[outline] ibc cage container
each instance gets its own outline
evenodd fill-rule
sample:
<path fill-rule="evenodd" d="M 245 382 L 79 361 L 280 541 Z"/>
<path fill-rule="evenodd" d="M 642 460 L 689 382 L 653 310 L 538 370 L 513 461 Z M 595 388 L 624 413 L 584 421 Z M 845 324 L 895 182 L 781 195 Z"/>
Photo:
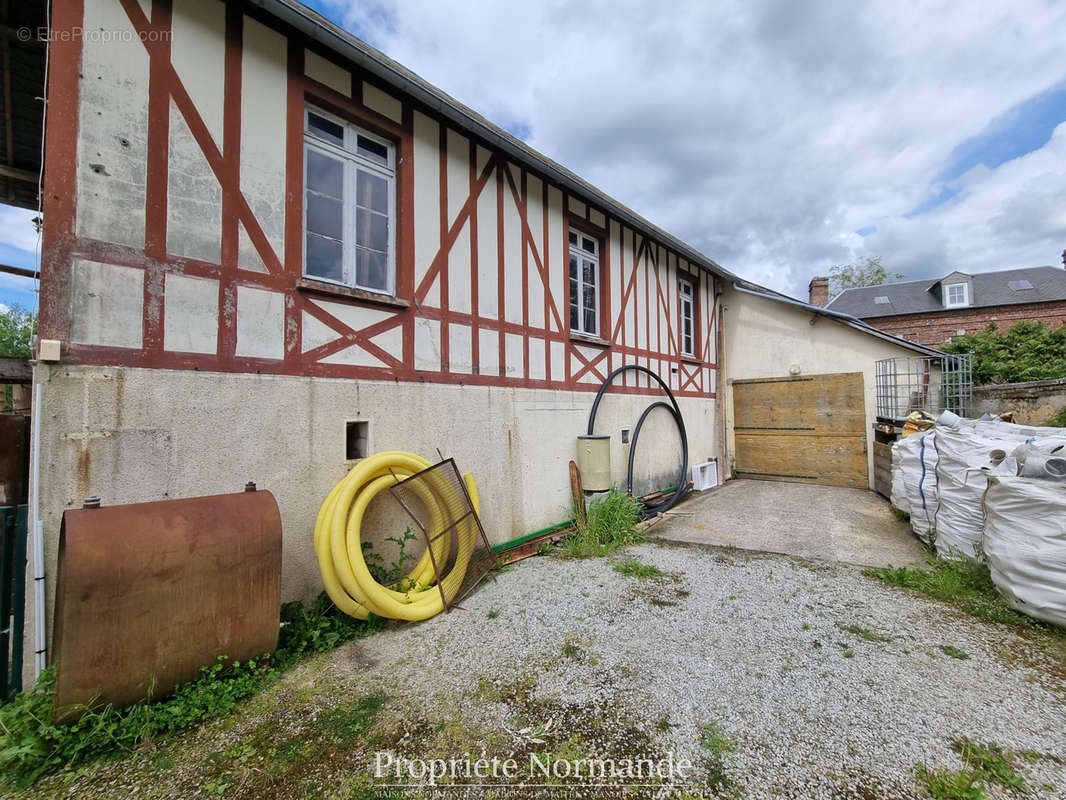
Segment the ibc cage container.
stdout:
<path fill-rule="evenodd" d="M 969 417 L 972 410 L 972 354 L 947 355 L 940 356 L 904 357 L 876 361 L 876 390 L 877 416 L 880 421 L 898 425 L 913 411 L 920 410 L 936 416 L 947 409 L 963 417 Z"/>

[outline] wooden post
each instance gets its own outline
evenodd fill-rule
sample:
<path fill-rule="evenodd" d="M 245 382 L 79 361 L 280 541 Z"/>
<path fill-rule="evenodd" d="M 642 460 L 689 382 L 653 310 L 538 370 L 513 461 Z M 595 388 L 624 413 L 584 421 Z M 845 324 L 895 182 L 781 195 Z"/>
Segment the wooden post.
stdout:
<path fill-rule="evenodd" d="M 577 523 L 581 526 L 585 525 L 587 521 L 584 497 L 581 481 L 580 473 L 575 462 L 572 459 L 569 463 L 570 479 L 572 496 Z"/>

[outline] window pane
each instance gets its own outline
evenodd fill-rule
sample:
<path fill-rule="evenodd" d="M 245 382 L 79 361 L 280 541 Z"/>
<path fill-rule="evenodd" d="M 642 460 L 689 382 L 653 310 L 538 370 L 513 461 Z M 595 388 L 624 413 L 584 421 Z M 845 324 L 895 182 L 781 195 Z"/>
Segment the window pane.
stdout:
<path fill-rule="evenodd" d="M 388 248 L 388 217 L 357 207 L 356 232 L 356 244 L 360 246 L 365 247 L 381 252 L 386 252 Z"/>
<path fill-rule="evenodd" d="M 360 134 L 357 139 L 357 151 L 360 155 L 384 165 L 388 165 L 388 152 L 389 148 L 386 145 L 373 140 Z"/>
<path fill-rule="evenodd" d="M 585 284 L 583 288 L 583 310 L 585 311 L 587 320 L 589 313 L 595 313 L 597 307 L 596 298 L 595 287 L 588 284 Z"/>
<path fill-rule="evenodd" d="M 570 326 L 571 330 L 580 330 L 579 323 L 579 313 L 578 306 L 576 302 L 576 288 L 572 292 L 572 301 L 570 305 Z"/>
<path fill-rule="evenodd" d="M 343 239 L 343 205 L 341 201 L 311 193 L 307 194 L 307 229 L 311 232 L 339 240 Z"/>
<path fill-rule="evenodd" d="M 595 286 L 596 279 L 594 262 L 587 260 L 583 260 L 583 281 L 588 285 Z"/>
<path fill-rule="evenodd" d="M 308 131 L 316 137 L 343 147 L 344 141 L 344 130 L 343 126 L 317 114 L 310 112 L 308 114 Z"/>
<path fill-rule="evenodd" d="M 357 170 L 357 204 L 381 213 L 388 214 L 388 183 L 386 179 L 364 170 Z"/>
<path fill-rule="evenodd" d="M 590 238 L 586 237 L 582 237 L 582 246 L 585 251 L 594 254 L 596 253 L 596 244 L 594 240 Z"/>
<path fill-rule="evenodd" d="M 597 333 L 597 329 L 595 317 L 595 310 L 591 308 L 586 307 L 584 314 L 584 321 L 585 323 L 584 332 L 595 335 Z"/>
<path fill-rule="evenodd" d="M 578 260 L 574 255 L 570 255 L 569 260 L 569 271 L 570 277 L 572 281 L 576 281 L 578 277 Z"/>
<path fill-rule="evenodd" d="M 307 190 L 339 199 L 343 199 L 343 162 L 312 149 L 307 149 Z"/>
<path fill-rule="evenodd" d="M 387 292 L 389 288 L 387 258 L 385 254 L 357 247 L 356 252 L 356 281 L 359 286 Z"/>
<path fill-rule="evenodd" d="M 341 242 L 321 237 L 308 232 L 306 244 L 306 275 L 318 277 L 340 282 L 344 280 L 343 267 L 343 247 Z"/>
<path fill-rule="evenodd" d="M 576 246 L 578 239 L 578 237 L 576 233 L 570 230 L 569 235 L 569 243 Z"/>
<path fill-rule="evenodd" d="M 685 318 L 683 324 L 684 335 L 685 335 L 687 341 L 691 341 L 692 328 L 691 319 L 689 318 Z"/>

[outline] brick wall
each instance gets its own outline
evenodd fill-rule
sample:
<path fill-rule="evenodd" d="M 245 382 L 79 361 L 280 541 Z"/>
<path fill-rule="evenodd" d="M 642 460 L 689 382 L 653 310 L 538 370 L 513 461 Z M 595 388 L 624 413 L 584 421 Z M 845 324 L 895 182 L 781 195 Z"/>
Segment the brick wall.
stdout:
<path fill-rule="evenodd" d="M 983 330 L 990 323 L 996 323 L 998 330 L 1005 330 L 1020 321 L 1044 322 L 1054 329 L 1066 323 L 1066 301 L 1053 302 L 956 309 L 927 313 L 865 318 L 865 322 L 884 331 L 903 337 L 915 342 L 936 347 L 943 344 L 961 332 L 968 334 Z"/>

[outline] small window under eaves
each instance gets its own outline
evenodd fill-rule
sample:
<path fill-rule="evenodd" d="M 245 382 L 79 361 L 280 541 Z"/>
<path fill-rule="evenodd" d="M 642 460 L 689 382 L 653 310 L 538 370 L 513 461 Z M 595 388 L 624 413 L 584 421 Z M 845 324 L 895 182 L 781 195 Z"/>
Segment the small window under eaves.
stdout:
<path fill-rule="evenodd" d="M 1027 290 L 1035 288 L 1029 280 L 1013 280 L 1008 282 L 1009 288 L 1015 291 Z"/>
<path fill-rule="evenodd" d="M 890 304 L 890 300 L 888 296 L 875 296 L 875 304 Z"/>

